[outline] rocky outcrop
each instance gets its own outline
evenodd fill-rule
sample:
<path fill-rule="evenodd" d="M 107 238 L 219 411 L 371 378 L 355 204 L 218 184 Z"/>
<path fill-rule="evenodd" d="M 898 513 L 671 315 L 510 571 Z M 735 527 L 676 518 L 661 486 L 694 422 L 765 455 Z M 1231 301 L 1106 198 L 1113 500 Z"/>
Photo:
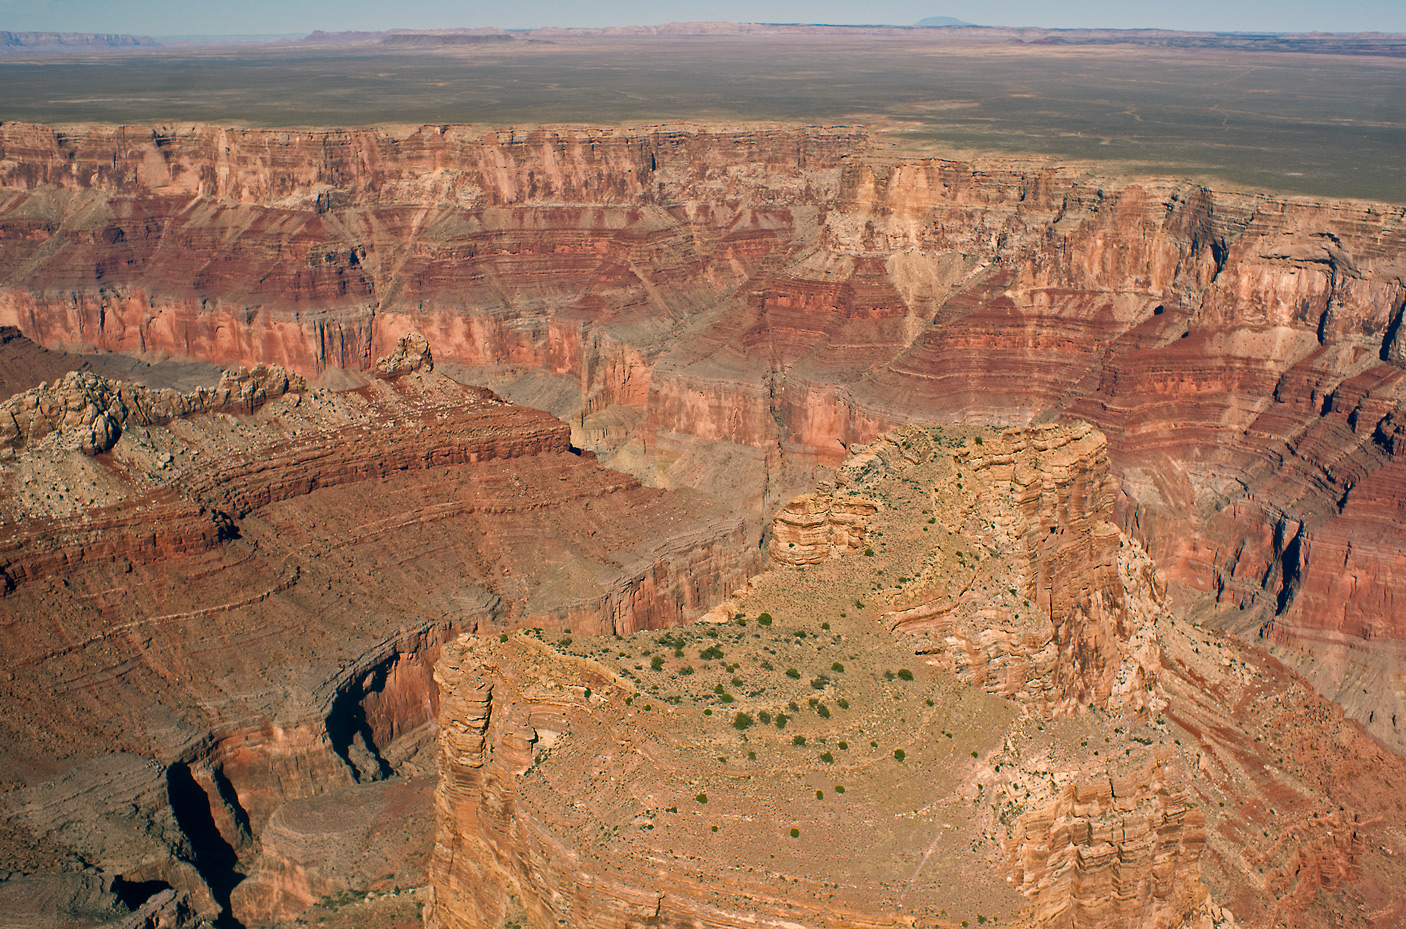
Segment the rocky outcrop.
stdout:
<path fill-rule="evenodd" d="M 1171 748 L 1143 764 L 1111 759 L 1104 774 L 1029 762 L 1052 757 L 1039 725 L 1018 726 L 1012 696 L 1050 719 L 1093 704 L 1147 725 L 1158 709 L 1151 677 L 1161 659 L 1151 621 L 1126 606 L 1135 597 L 1155 603 L 1157 581 L 1144 554 L 1120 568 L 1120 548 L 1102 537 L 1113 499 L 1103 438 L 1087 424 L 969 435 L 913 424 L 855 451 L 823 491 L 793 501 L 776 520 L 770 570 L 753 578 L 704 626 L 654 639 L 559 640 L 527 635 L 459 639 L 435 668 L 440 695 L 440 780 L 428 926 L 497 925 L 631 925 L 643 918 L 664 925 L 943 925 L 977 886 L 989 897 L 967 913 L 1027 926 L 1194 926 L 1209 900 L 1198 869 L 1205 828 Z M 1053 575 L 1075 602 L 1058 633 L 1047 612 L 1033 612 L 996 661 L 1008 685 L 1020 668 L 1049 663 L 1016 686 L 993 686 L 994 671 L 958 667 L 965 684 L 937 670 L 952 643 L 992 648 L 999 632 L 979 625 L 993 596 L 967 576 L 965 549 L 977 542 L 993 548 L 986 568 L 1004 584 Z M 906 603 L 963 576 L 966 613 L 937 650 L 925 648 L 931 604 L 880 613 L 883 603 Z M 833 542 L 863 531 L 868 543 L 859 557 L 829 558 Z M 833 792 L 834 805 L 785 800 L 797 780 L 814 802 Z M 1087 606 L 1096 595 L 1119 607 L 1124 624 Z M 796 854 L 784 846 L 788 820 L 791 838 L 817 837 Z M 912 643 L 929 659 L 918 671 L 890 663 L 913 664 Z M 912 820 L 912 831 L 861 826 Z M 880 589 L 876 580 L 901 571 L 896 588 Z M 1004 739 L 987 757 L 969 746 Z M 1051 528 L 1065 537 L 1038 550 Z M 1005 870 L 991 871 L 990 857 L 1006 857 Z M 794 560 L 776 557 L 777 537 Z"/>
<path fill-rule="evenodd" d="M 1201 880 L 1200 859 L 1205 842 L 1205 815 L 1197 808 L 1182 780 L 1162 757 L 1118 777 L 1066 783 L 1050 801 L 1019 814 L 1006 847 L 1012 880 L 1033 903 L 1036 925 L 1077 929 L 1117 926 L 1170 927 L 1196 924 L 1198 915 L 1207 925 L 1209 895 Z M 1014 810 L 1031 803 L 1030 791 L 1009 787 L 1003 801 Z"/>
<path fill-rule="evenodd" d="M 1087 423 L 1006 431 L 967 443 L 952 455 L 959 479 L 970 489 L 959 518 L 988 551 L 1006 556 L 999 583 L 1010 588 L 1011 600 L 1003 604 L 977 589 L 983 555 L 960 560 L 969 577 L 956 593 L 885 613 L 888 628 L 915 636 L 921 653 L 942 655 L 969 680 L 994 692 L 1017 696 L 1045 715 L 1067 715 L 1091 706 L 1121 705 L 1144 711 L 1156 700 L 1155 679 L 1160 658 L 1151 626 L 1161 612 L 1165 586 L 1145 554 L 1113 525 L 1114 496 L 1104 436 Z"/>
<path fill-rule="evenodd" d="M 801 496 L 782 508 L 772 522 L 769 549 L 770 559 L 779 564 L 817 564 L 831 557 L 860 550 L 865 541 L 865 518 L 878 510 L 874 503 L 860 499 L 837 498 L 831 493 L 820 492 Z"/>
<path fill-rule="evenodd" d="M 418 333 L 409 333 L 399 339 L 395 351 L 389 355 L 377 360 L 374 370 L 375 376 L 388 379 L 419 370 L 432 371 L 434 366 L 432 354 L 428 341 Z"/>
<path fill-rule="evenodd" d="M 120 384 L 88 372 L 68 372 L 52 385 L 42 384 L 0 403 L 0 458 L 13 457 L 26 445 L 53 435 L 58 445 L 95 455 L 110 450 L 127 424 L 153 426 L 198 413 L 221 412 L 251 414 L 268 401 L 306 388 L 303 379 L 276 366 L 256 365 L 252 370 L 240 369 L 225 374 L 213 389 L 201 388 L 187 395 L 170 390 L 153 390 L 137 385 Z"/>

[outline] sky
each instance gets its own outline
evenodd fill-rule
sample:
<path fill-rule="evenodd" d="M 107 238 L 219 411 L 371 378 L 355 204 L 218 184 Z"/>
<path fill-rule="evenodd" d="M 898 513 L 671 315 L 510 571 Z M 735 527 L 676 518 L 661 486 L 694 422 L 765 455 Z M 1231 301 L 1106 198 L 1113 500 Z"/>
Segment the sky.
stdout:
<path fill-rule="evenodd" d="M 950 16 L 981 25 L 1134 28 L 1264 32 L 1357 31 L 1406 32 L 1406 0 L 1095 0 L 822 0 L 818 2 L 786 2 L 782 0 L 572 0 L 521 0 L 515 3 L 488 3 L 475 0 L 107 0 L 0 0 L 0 31 L 53 31 L 108 32 L 148 35 L 212 35 L 305 33 L 318 29 L 331 31 L 476 27 L 520 28 L 545 26 L 586 27 L 694 21 L 868 23 L 911 24 L 927 16 Z"/>

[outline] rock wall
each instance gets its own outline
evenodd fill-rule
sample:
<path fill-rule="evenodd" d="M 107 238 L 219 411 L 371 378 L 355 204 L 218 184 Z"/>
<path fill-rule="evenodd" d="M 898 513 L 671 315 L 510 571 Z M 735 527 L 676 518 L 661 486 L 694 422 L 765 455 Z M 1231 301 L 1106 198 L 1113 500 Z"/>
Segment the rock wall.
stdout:
<path fill-rule="evenodd" d="M 772 561 L 781 564 L 817 564 L 831 557 L 862 549 L 865 538 L 865 517 L 876 512 L 877 504 L 860 499 L 836 498 L 831 492 L 803 495 L 784 506 L 772 522 L 769 552 Z"/>
<path fill-rule="evenodd" d="M 1205 816 L 1194 803 L 1180 776 L 1169 770 L 1166 757 L 1122 777 L 1068 783 L 1050 803 L 1019 815 L 1007 845 L 1012 879 L 1033 902 L 1037 925 L 1074 929 L 1113 926 L 1171 927 L 1195 924 L 1196 917 L 1207 915 L 1208 893 L 1201 880 L 1200 859 L 1205 842 Z"/>
<path fill-rule="evenodd" d="M 884 613 L 889 628 L 915 636 L 921 653 L 942 655 L 968 679 L 990 691 L 1016 696 L 1046 716 L 1068 715 L 1093 706 L 1128 706 L 1143 712 L 1157 701 L 1155 681 L 1160 658 L 1151 625 L 1161 612 L 1165 586 L 1147 557 L 1112 524 L 1115 497 L 1104 436 L 1087 423 L 1006 430 L 980 442 L 968 441 L 952 455 L 960 479 L 970 490 L 958 518 L 989 551 L 1004 553 L 1006 568 L 1000 580 L 1024 604 L 994 602 L 968 584 L 946 597 Z M 967 570 L 975 579 L 979 562 Z"/>
<path fill-rule="evenodd" d="M 1403 632 L 1383 617 L 1399 599 L 1401 453 L 1390 437 L 1406 394 L 1401 318 L 1406 297 L 1406 213 L 1400 207 L 1211 190 L 1182 180 L 1104 177 L 1085 167 L 1006 157 L 970 162 L 876 152 L 861 133 L 824 129 L 477 130 L 430 126 L 402 134 L 111 127 L 68 130 L 6 122 L 0 129 L 0 319 L 42 343 L 282 366 L 309 375 L 337 366 L 364 370 L 409 330 L 425 333 L 443 361 L 467 365 L 511 396 L 532 394 L 550 376 L 560 413 L 608 452 L 642 448 L 658 481 L 681 456 L 680 479 L 744 503 L 757 529 L 808 479 L 730 487 L 726 466 L 690 466 L 736 444 L 756 452 L 767 474 L 839 463 L 847 449 L 907 420 L 940 419 L 1018 425 L 1064 417 L 1085 419 L 1104 431 L 1121 488 L 1114 521 L 1225 626 L 1266 639 L 1391 745 L 1406 747 L 1406 707 L 1390 678 Z"/>

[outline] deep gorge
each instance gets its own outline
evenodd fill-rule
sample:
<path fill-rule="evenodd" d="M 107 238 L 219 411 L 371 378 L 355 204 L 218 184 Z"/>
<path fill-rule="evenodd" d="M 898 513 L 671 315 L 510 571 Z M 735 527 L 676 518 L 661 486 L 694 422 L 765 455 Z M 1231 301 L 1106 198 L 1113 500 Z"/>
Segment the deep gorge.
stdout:
<path fill-rule="evenodd" d="M 916 420 L 1013 427 L 1081 419 L 1103 431 L 1116 488 L 1112 520 L 1168 574 L 1176 610 L 1267 648 L 1396 753 L 1406 749 L 1406 699 L 1399 686 L 1406 548 L 1402 316 L 1406 309 L 1406 209 L 1211 189 L 1172 178 L 1110 177 L 1086 166 L 996 156 L 976 163 L 902 154 L 853 129 L 676 126 L 632 130 L 419 128 L 405 133 L 137 127 L 58 128 L 0 124 L 0 321 L 53 351 L 126 353 L 236 365 L 277 364 L 313 383 L 361 390 L 372 412 L 358 443 L 341 427 L 250 445 L 215 471 L 194 465 L 196 504 L 163 498 L 180 544 L 105 548 L 77 626 L 139 620 L 133 606 L 101 600 L 125 558 L 156 589 L 167 561 L 194 575 L 192 559 L 301 566 L 282 598 L 313 589 L 303 551 L 347 529 L 333 513 L 370 480 L 409 481 L 382 509 L 390 520 L 423 476 L 444 487 L 466 480 L 446 468 L 478 457 L 483 425 L 444 412 L 465 402 L 449 385 L 425 388 L 435 414 L 421 418 L 419 393 L 369 387 L 371 368 L 409 331 L 425 334 L 438 371 L 555 415 L 493 420 L 493 460 L 543 464 L 481 478 L 479 512 L 514 499 L 501 550 L 467 553 L 449 531 L 426 553 L 382 525 L 356 538 L 366 553 L 313 569 L 348 602 L 395 600 L 357 571 L 402 544 L 409 574 L 395 596 L 413 597 L 429 563 L 479 559 L 474 591 L 454 590 L 400 631 L 373 662 L 352 650 L 301 699 L 212 712 L 178 739 L 128 747 L 189 768 L 212 802 L 211 820 L 235 854 L 255 840 L 283 797 L 318 795 L 322 773 L 348 791 L 401 766 L 387 752 L 434 719 L 429 668 L 452 633 L 540 624 L 611 632 L 661 627 L 698 616 L 761 564 L 776 510 L 882 432 Z M 267 864 L 256 880 L 227 890 L 258 919 L 319 896 L 291 866 Z M 533 563 L 529 538 L 548 538 L 538 509 L 565 486 L 548 549 L 569 549 L 558 574 L 515 588 L 498 566 Z M 52 568 L 34 567 L 0 605 L 68 603 Z M 52 556 L 21 537 L 2 553 L 7 579 Z M 585 533 L 625 515 L 627 503 L 654 507 L 598 549 Z M 262 639 L 290 631 L 254 605 L 240 634 Z M 135 689 L 160 706 L 179 706 L 179 675 Z M 271 707 L 297 705 L 316 723 L 284 732 Z M 99 661 L 65 657 L 80 676 L 133 659 L 138 650 Z M 151 862 L 124 871 L 125 879 L 182 883 Z M 26 762 L 62 773 L 53 746 L 36 746 Z M 590 564 L 619 572 L 579 597 Z M 297 614 L 316 622 L 337 610 L 300 600 Z M 446 417 L 462 433 L 446 446 L 435 431 Z M 54 656 L 34 658 L 35 680 L 53 671 Z M 182 885 L 223 892 L 205 876 Z M 212 514 L 242 523 L 235 538 Z M 451 518 L 424 510 L 415 526 Z"/>

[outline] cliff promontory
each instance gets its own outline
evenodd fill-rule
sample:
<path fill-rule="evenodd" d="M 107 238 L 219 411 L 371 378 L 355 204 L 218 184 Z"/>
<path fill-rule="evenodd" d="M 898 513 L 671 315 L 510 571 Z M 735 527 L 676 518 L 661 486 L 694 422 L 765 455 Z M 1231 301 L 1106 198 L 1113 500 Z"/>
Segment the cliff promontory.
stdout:
<path fill-rule="evenodd" d="M 819 560 L 775 563 L 702 623 L 620 638 L 526 630 L 512 635 L 463 637 L 447 646 L 435 672 L 441 734 L 427 926 L 959 926 L 961 922 L 1036 927 L 1330 926 L 1353 911 L 1386 920 L 1400 914 L 1406 762 L 1380 749 L 1280 664 L 1166 612 L 1162 584 L 1134 543 L 1105 528 L 1112 490 L 1102 434 L 1080 423 L 1023 430 L 903 428 L 855 451 L 820 492 L 784 509 L 777 521 L 789 526 L 819 501 L 867 500 L 866 548 Z M 931 616 L 909 629 L 895 620 L 922 603 L 986 610 L 987 630 L 936 634 Z M 1067 620 L 1021 588 L 1036 576 L 1072 603 Z M 1000 657 L 985 666 L 951 660 L 975 641 Z M 1034 653 L 1046 660 L 1042 678 L 1028 673 Z"/>

